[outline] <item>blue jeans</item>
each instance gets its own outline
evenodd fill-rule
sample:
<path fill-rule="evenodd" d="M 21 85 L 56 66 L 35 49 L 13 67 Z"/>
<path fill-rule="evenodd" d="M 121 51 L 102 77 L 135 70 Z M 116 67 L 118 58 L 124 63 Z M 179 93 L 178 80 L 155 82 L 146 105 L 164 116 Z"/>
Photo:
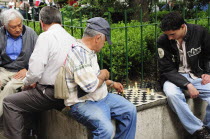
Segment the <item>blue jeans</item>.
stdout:
<path fill-rule="evenodd" d="M 178 116 L 185 129 L 191 134 L 192 134 L 197 130 L 201 129 L 203 127 L 201 126 L 206 126 L 210 128 L 210 83 L 203 85 L 201 84 L 202 78 L 192 79 L 189 74 L 180 74 L 183 76 L 188 79 L 188 81 L 192 83 L 194 86 L 199 92 L 199 98 L 200 98 L 208 103 L 208 105 L 206 109 L 206 114 L 205 118 L 204 123 L 193 114 L 188 105 L 186 102 L 185 96 L 180 88 L 178 87 L 174 84 L 168 81 L 165 82 L 163 88 L 164 93 L 166 94 L 169 105 L 172 109 Z"/>
<path fill-rule="evenodd" d="M 104 99 L 103 99 L 99 101 L 89 101 L 78 103 L 72 106 L 69 112 L 69 115 L 73 117 L 79 122 L 86 126 L 89 130 L 90 129 L 93 135 L 93 139 L 110 139 L 113 134 L 114 129 L 112 124 L 111 119 L 115 119 L 116 121 L 116 132 L 114 138 L 119 139 L 133 139 L 135 138 L 136 126 L 136 107 L 131 103 L 127 100 L 121 96 L 115 94 L 109 93 L 108 94 Z"/>

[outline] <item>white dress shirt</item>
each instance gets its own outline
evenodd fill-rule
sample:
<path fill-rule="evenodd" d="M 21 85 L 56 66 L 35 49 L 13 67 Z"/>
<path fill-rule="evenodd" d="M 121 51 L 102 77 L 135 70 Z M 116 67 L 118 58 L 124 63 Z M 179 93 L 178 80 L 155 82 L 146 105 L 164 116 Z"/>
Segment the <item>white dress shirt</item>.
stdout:
<path fill-rule="evenodd" d="M 38 82 L 43 85 L 54 85 L 56 76 L 58 74 L 59 68 L 63 65 L 64 61 L 66 58 L 67 54 L 71 48 L 72 46 L 76 41 L 77 40 L 73 37 L 67 32 L 58 24 L 53 24 L 47 31 L 40 34 L 38 38 L 36 43 L 35 48 L 30 58 L 29 63 L 29 67 L 28 71 L 24 80 L 24 85 L 29 85 Z"/>

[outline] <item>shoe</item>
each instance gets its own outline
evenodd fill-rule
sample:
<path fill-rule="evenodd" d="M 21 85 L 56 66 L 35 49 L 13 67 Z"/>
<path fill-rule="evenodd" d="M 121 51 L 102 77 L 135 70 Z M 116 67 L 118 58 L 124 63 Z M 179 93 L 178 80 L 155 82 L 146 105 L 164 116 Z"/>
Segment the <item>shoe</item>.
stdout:
<path fill-rule="evenodd" d="M 201 129 L 196 131 L 194 134 L 198 139 L 210 139 L 210 133 L 209 133 L 207 128 L 205 127 L 204 127 Z"/>

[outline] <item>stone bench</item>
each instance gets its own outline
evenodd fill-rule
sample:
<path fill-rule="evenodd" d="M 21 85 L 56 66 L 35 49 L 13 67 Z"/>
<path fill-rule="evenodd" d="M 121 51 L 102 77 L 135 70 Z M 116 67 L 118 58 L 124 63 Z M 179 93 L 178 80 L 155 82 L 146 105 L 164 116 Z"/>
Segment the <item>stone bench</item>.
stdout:
<path fill-rule="evenodd" d="M 153 103 L 137 107 L 137 120 L 136 139 L 184 139 L 191 136 L 186 132 L 179 120 L 177 116 L 169 107 L 167 103 L 166 99 L 160 99 L 162 100 Z M 91 135 L 87 128 L 62 112 L 55 110 L 50 110 L 42 113 L 41 122 L 41 128 L 43 139 L 87 139 L 91 138 Z M 206 104 L 205 102 L 199 99 L 193 99 L 187 98 L 187 102 L 192 110 L 199 119 L 203 120 L 205 114 L 205 110 Z"/>

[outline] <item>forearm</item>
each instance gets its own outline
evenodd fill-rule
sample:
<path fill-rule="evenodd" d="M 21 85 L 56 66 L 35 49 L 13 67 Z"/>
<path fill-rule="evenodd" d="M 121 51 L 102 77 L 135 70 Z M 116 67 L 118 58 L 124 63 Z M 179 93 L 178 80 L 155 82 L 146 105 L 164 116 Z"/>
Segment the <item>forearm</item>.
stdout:
<path fill-rule="evenodd" d="M 109 87 L 113 87 L 114 83 L 114 81 L 110 80 L 106 80 L 106 85 Z"/>
<path fill-rule="evenodd" d="M 101 72 L 100 73 L 97 77 L 99 80 L 98 89 L 104 82 L 105 81 L 109 79 L 109 74 L 108 70 L 104 69 L 103 69 L 99 71 Z"/>
<path fill-rule="evenodd" d="M 106 75 L 102 73 L 101 72 L 98 76 L 99 82 L 97 89 L 98 88 L 104 83 L 105 80 L 106 82 Z"/>

